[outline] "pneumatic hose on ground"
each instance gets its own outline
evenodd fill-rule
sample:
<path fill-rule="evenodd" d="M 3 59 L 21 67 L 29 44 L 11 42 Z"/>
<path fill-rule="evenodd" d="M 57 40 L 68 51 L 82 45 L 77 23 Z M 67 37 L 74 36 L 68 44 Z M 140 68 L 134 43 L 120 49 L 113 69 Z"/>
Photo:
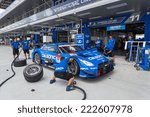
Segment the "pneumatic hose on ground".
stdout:
<path fill-rule="evenodd" d="M 2 87 L 2 85 L 3 85 L 9 80 L 13 78 L 16 74 L 16 73 L 13 68 L 14 63 L 19 56 L 22 51 L 22 49 L 21 49 L 17 57 L 14 57 L 16 58 L 12 61 L 11 65 L 11 69 L 13 73 L 12 75 L 0 84 L 0 87 Z"/>

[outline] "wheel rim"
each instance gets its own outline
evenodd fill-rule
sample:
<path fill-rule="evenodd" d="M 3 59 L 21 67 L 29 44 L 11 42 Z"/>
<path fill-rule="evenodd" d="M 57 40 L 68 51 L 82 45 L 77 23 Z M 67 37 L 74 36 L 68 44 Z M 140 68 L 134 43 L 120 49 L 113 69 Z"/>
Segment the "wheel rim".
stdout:
<path fill-rule="evenodd" d="M 75 63 L 71 63 L 68 67 L 69 71 L 70 72 L 75 75 L 76 75 L 77 71 L 77 67 Z"/>
<path fill-rule="evenodd" d="M 34 60 L 36 64 L 40 64 L 40 57 L 36 52 L 34 59 Z"/>
<path fill-rule="evenodd" d="M 30 68 L 25 72 L 29 75 L 34 75 L 38 73 L 39 72 L 39 68 L 37 67 L 32 67 Z"/>

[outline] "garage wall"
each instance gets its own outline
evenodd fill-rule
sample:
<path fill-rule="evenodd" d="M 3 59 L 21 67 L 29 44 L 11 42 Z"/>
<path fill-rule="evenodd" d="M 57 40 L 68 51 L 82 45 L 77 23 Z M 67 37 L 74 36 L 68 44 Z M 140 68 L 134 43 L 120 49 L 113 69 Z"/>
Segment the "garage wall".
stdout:
<path fill-rule="evenodd" d="M 144 18 L 145 26 L 145 30 L 144 28 L 145 32 L 145 41 L 150 41 L 150 15 L 145 15 Z"/>

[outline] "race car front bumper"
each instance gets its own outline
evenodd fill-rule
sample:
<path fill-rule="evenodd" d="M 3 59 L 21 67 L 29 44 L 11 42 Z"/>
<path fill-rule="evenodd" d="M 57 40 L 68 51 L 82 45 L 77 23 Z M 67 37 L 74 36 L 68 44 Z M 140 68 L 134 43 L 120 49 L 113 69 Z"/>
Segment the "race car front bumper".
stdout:
<path fill-rule="evenodd" d="M 114 68 L 112 63 L 107 61 L 108 62 L 101 63 L 97 65 L 99 66 L 96 67 L 92 67 L 87 69 L 83 69 L 81 70 L 80 68 L 80 72 L 79 76 L 83 78 L 91 78 L 89 79 L 93 78 L 96 78 L 108 73 L 112 71 Z"/>
<path fill-rule="evenodd" d="M 102 63 L 98 65 L 98 77 L 108 73 L 114 69 L 113 64 L 107 61 L 107 62 Z"/>

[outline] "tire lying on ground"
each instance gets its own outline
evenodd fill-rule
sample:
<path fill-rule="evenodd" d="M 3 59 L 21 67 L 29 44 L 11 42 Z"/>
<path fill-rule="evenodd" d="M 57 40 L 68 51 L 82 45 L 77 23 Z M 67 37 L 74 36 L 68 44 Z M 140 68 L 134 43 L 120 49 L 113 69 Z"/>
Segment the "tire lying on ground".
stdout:
<path fill-rule="evenodd" d="M 17 67 L 22 67 L 27 65 L 26 59 L 16 59 L 14 62 L 14 66 Z"/>
<path fill-rule="evenodd" d="M 41 79 L 43 76 L 43 69 L 40 65 L 34 64 L 30 64 L 32 65 L 28 65 L 24 70 L 23 73 L 26 80 L 26 81 L 31 82 L 36 82 L 40 80 L 41 80 Z"/>

